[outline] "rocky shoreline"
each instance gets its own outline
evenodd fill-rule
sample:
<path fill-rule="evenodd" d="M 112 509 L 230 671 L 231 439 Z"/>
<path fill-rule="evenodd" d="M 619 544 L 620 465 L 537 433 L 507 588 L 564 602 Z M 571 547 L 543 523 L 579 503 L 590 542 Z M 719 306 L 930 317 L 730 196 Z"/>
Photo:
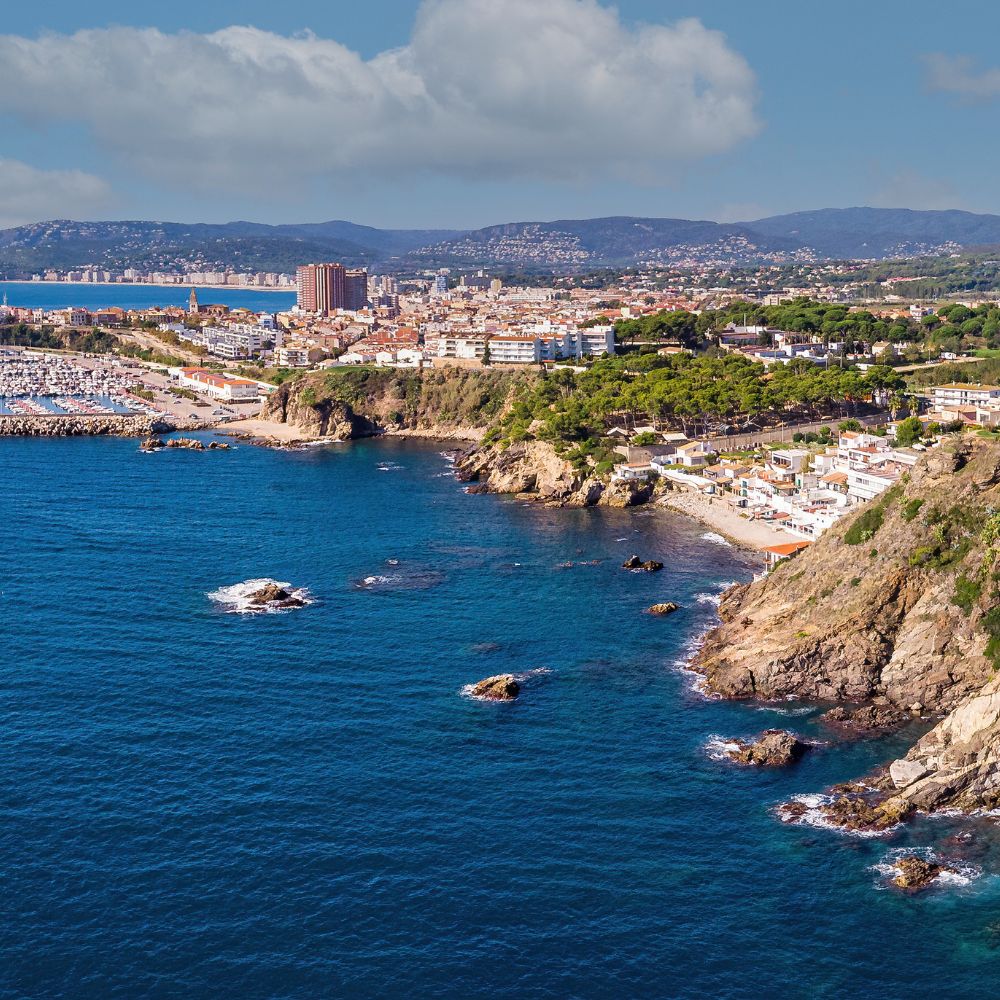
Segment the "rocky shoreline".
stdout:
<path fill-rule="evenodd" d="M 829 823 L 850 830 L 884 832 L 916 813 L 955 810 L 968 813 L 1000 807 L 1000 615 L 1000 444 L 982 439 L 956 437 L 926 456 L 900 485 L 823 535 L 812 547 L 759 580 L 729 589 L 720 606 L 721 624 L 709 634 L 691 666 L 705 677 L 706 691 L 725 698 L 765 701 L 794 700 L 841 703 L 826 719 L 833 726 L 869 735 L 895 729 L 908 719 L 927 719 L 934 724 L 906 754 L 857 783 L 828 790 L 829 802 L 821 809 Z"/>

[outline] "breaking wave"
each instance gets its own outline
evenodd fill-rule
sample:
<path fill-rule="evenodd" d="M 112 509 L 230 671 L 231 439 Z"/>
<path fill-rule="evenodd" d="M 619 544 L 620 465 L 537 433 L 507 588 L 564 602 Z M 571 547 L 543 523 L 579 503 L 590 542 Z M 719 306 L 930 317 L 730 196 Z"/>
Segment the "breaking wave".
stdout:
<path fill-rule="evenodd" d="M 728 547 L 732 547 L 732 543 L 728 541 L 725 537 L 717 533 L 709 531 L 704 533 L 699 537 L 703 540 Z"/>

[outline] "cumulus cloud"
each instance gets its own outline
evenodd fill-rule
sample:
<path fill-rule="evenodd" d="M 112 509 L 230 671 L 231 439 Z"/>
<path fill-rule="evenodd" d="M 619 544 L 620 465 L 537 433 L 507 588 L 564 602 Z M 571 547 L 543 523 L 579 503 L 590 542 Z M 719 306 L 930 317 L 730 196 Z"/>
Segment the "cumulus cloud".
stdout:
<path fill-rule="evenodd" d="M 925 64 L 927 84 L 930 89 L 974 100 L 987 100 L 1000 96 L 1000 68 L 978 68 L 974 60 L 967 56 L 936 53 L 925 56 Z"/>
<path fill-rule="evenodd" d="M 62 218 L 101 211 L 112 203 L 112 193 L 105 181 L 93 175 L 77 170 L 43 170 L 12 159 L 0 159 L 0 227 L 8 227 L 44 219 Z"/>
<path fill-rule="evenodd" d="M 422 172 L 464 177 L 574 179 L 619 175 L 656 181 L 682 164 L 724 151 L 757 132 L 755 74 L 722 35 L 689 18 L 670 25 L 629 26 L 594 0 L 423 0 L 409 44 L 366 59 L 333 40 L 309 34 L 287 37 L 249 27 L 231 27 L 209 34 L 124 28 L 79 31 L 72 35 L 0 36 L 0 110 L 39 123 L 67 120 L 84 123 L 101 147 L 122 156 L 144 176 L 177 184 L 273 193 L 276 185 L 296 185 L 311 178 L 377 174 L 386 177 Z"/>

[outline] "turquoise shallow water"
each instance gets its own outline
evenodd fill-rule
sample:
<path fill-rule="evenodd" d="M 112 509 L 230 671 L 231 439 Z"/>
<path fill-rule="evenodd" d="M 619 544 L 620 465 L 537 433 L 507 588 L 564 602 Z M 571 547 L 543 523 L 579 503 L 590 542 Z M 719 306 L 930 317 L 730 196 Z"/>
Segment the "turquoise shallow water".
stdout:
<path fill-rule="evenodd" d="M 712 735 L 745 735 L 777 723 L 822 736 L 811 716 L 703 700 L 674 665 L 714 617 L 712 598 L 727 581 L 749 578 L 755 565 L 684 518 L 664 514 L 547 510 L 496 497 L 465 495 L 434 446 L 381 442 L 289 453 L 240 447 L 230 452 L 139 454 L 134 440 L 0 440 L 0 520 L 4 531 L 0 657 L 0 995 L 14 997 L 752 997 L 983 996 L 1000 968 L 989 925 L 1000 919 L 994 826 L 982 820 L 971 844 L 949 845 L 950 821 L 923 821 L 891 840 L 864 840 L 776 821 L 771 807 L 792 794 L 816 791 L 894 756 L 906 738 L 820 747 L 796 769 L 771 773 L 744 771 L 712 760 L 704 748 Z M 904 845 L 951 851 L 985 872 L 972 882 L 909 898 L 884 890 L 873 866 Z M 318 602 L 302 611 L 254 617 L 225 614 L 205 596 L 220 587 L 263 575 L 310 587 Z M 516 705 L 485 705 L 462 696 L 462 686 L 492 673 L 537 670 Z M 617 565 L 634 550 L 668 564 L 659 575 L 625 574 Z M 677 600 L 683 610 L 664 620 L 640 612 L 661 599 Z"/>

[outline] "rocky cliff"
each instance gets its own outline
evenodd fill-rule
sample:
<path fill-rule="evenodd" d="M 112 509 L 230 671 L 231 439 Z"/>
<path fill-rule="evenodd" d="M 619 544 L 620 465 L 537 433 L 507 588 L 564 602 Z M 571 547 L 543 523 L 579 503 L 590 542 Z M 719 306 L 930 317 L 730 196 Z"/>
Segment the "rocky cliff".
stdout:
<path fill-rule="evenodd" d="M 944 719 L 891 769 L 893 793 L 903 802 L 928 810 L 953 805 L 969 808 L 1000 801 L 1000 613 L 1000 570 L 997 565 L 1000 537 L 1000 443 L 976 439 L 952 439 L 924 458 L 904 481 L 825 534 L 815 545 L 762 579 L 727 592 L 719 611 L 724 622 L 708 636 L 694 666 L 705 674 L 708 689 L 728 698 L 792 698 L 873 703 L 874 718 L 889 721 L 905 715 L 944 715 Z"/>
<path fill-rule="evenodd" d="M 457 463 L 459 478 L 477 484 L 472 488 L 488 492 L 514 494 L 523 498 L 570 506 L 609 506 L 622 508 L 647 502 L 653 496 L 653 487 L 647 483 L 620 482 L 610 483 L 588 471 L 582 470 L 560 455 L 552 443 L 538 440 L 527 440 L 507 445 L 496 443 L 474 449 Z"/>
<path fill-rule="evenodd" d="M 280 386 L 266 402 L 262 417 L 301 429 L 303 438 L 327 438 L 342 440 L 396 433 L 478 441 L 518 386 L 535 377 L 533 372 L 451 369 L 420 372 L 395 369 L 343 368 L 305 376 Z"/>
<path fill-rule="evenodd" d="M 509 409 L 519 390 L 529 386 L 537 376 L 534 371 L 508 371 L 447 369 L 418 372 L 383 369 L 340 369 L 313 375 L 282 385 L 267 401 L 262 417 L 298 428 L 305 439 L 347 440 L 384 434 L 460 440 L 474 443 L 457 464 L 458 475 L 475 490 L 515 494 L 540 501 L 577 506 L 597 505 L 624 507 L 648 501 L 653 488 L 641 483 L 612 483 L 562 456 L 554 443 L 530 438 L 521 441 L 489 440 L 488 432 Z"/>

